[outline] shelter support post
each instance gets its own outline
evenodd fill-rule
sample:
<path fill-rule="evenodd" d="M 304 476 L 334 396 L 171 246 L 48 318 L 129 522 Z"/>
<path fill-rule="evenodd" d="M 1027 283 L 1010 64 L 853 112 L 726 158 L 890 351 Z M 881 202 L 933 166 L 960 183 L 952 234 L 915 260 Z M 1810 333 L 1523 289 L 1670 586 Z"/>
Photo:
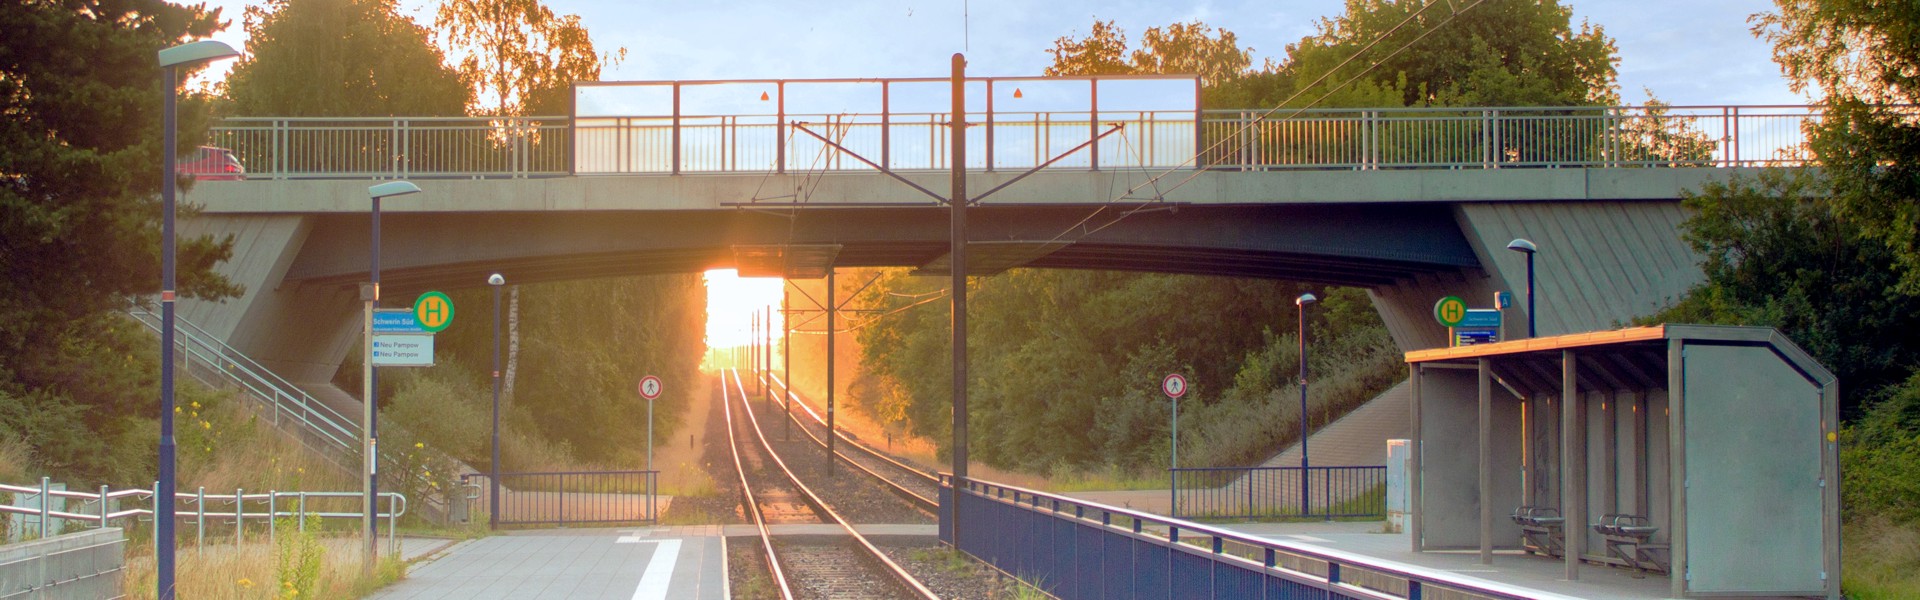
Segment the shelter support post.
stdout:
<path fill-rule="evenodd" d="M 1411 424 L 1410 449 L 1406 473 L 1409 480 L 1409 536 L 1412 552 L 1419 552 L 1423 550 L 1423 505 L 1421 483 L 1423 471 L 1421 461 L 1423 448 L 1422 441 L 1422 381 L 1424 374 L 1423 364 L 1415 363 L 1410 366 Z"/>
<path fill-rule="evenodd" d="M 1482 357 L 1477 360 L 1478 426 L 1478 465 L 1479 553 L 1480 564 L 1492 564 L 1493 552 L 1493 523 L 1494 513 L 1492 505 L 1493 491 L 1491 463 L 1492 459 L 1492 438 L 1491 431 L 1492 409 L 1491 368 L 1489 359 Z"/>
<path fill-rule="evenodd" d="M 1584 553 L 1586 536 L 1584 508 L 1586 493 L 1584 438 L 1580 424 L 1583 407 L 1578 399 L 1577 360 L 1574 350 L 1562 350 L 1562 377 L 1560 477 L 1561 481 L 1561 513 L 1564 517 L 1563 533 L 1565 576 L 1567 580 L 1578 580 L 1581 558 Z"/>
<path fill-rule="evenodd" d="M 1685 402 L 1683 343 L 1679 340 L 1668 340 L 1668 369 L 1666 387 L 1668 394 L 1668 445 L 1670 505 L 1670 598 L 1685 598 L 1687 590 L 1687 555 L 1688 549 L 1686 487 L 1686 455 L 1684 418 Z"/>

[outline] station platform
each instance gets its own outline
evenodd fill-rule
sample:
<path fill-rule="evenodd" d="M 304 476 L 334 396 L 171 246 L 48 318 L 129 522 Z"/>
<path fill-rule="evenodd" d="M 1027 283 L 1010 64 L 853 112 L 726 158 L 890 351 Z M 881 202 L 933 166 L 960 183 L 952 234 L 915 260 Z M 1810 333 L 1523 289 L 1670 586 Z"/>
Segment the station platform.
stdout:
<path fill-rule="evenodd" d="M 1635 579 L 1633 571 L 1590 564 L 1581 570 L 1581 580 L 1566 581 L 1564 563 L 1561 559 L 1536 556 L 1517 552 L 1496 552 L 1491 565 L 1480 565 L 1478 551 L 1412 553 L 1410 539 L 1406 533 L 1384 533 L 1384 521 L 1366 522 L 1238 523 L 1217 523 L 1209 525 L 1286 545 L 1356 554 L 1393 563 L 1399 568 L 1411 571 L 1443 572 L 1456 577 L 1467 577 L 1511 588 L 1523 588 L 1527 596 L 1544 600 L 1565 600 L 1602 598 L 1624 600 L 1653 600 L 1669 598 L 1669 581 L 1664 575 L 1654 574 Z"/>
<path fill-rule="evenodd" d="M 461 542 L 412 567 L 405 579 L 369 597 L 384 600 L 552 598 L 656 600 L 660 599 L 723 600 L 729 596 L 721 526 L 669 526 L 515 531 Z"/>

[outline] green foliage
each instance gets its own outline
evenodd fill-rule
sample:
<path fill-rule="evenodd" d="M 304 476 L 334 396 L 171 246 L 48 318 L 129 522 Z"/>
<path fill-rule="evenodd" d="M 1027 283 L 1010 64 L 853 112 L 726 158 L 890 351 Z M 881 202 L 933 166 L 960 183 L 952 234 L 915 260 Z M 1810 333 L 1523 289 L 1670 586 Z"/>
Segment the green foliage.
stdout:
<path fill-rule="evenodd" d="M 1920 14 L 1910 3 L 1857 0 L 1780 0 L 1777 12 L 1756 15 L 1754 32 L 1773 43 L 1775 56 L 1797 91 L 1822 90 L 1826 95 L 1827 113 L 1812 129 L 1811 148 L 1826 172 L 1836 212 L 1852 220 L 1868 238 L 1889 247 L 1901 274 L 1900 289 L 1907 294 L 1920 294 L 1920 126 L 1912 118 L 1912 105 L 1920 100 Z"/>
<path fill-rule="evenodd" d="M 568 105 L 572 82 L 598 80 L 602 61 L 578 15 L 556 15 L 538 0 L 450 0 L 440 5 L 436 24 L 443 46 L 459 57 L 459 72 L 474 84 L 477 97 L 472 109 L 498 115 L 561 115 Z M 624 47 L 608 57 L 613 62 L 626 53 Z"/>
<path fill-rule="evenodd" d="M 444 65 L 443 53 L 432 44 L 427 30 L 400 14 L 395 0 L 276 0 L 246 8 L 245 22 L 250 55 L 236 64 L 225 82 L 236 114 L 309 117 L 367 116 L 461 116 L 473 93 L 458 72 Z"/>
<path fill-rule="evenodd" d="M 1182 403 L 1183 454 L 1196 464 L 1227 464 L 1261 459 L 1290 440 L 1281 424 L 1298 423 L 1293 395 L 1280 393 L 1296 376 L 1295 338 L 1270 333 L 1297 327 L 1293 299 L 1308 287 L 1283 282 L 1174 275 L 1024 269 L 974 281 L 970 299 L 970 412 L 974 458 L 998 467 L 1054 474 L 1103 469 L 1127 471 L 1165 467 L 1170 406 L 1157 387 L 1167 372 L 1187 373 L 1193 387 Z M 950 411 L 949 338 L 946 311 L 933 307 L 893 311 L 860 330 L 864 366 L 885 383 L 877 399 L 857 390 L 851 400 L 871 414 L 903 414 L 911 430 L 946 444 Z M 1329 300 L 1309 314 L 1315 349 L 1312 409 L 1320 423 L 1371 397 L 1398 379 L 1398 357 L 1363 293 L 1356 290 L 1317 290 Z M 938 291 L 936 280 L 911 278 L 895 270 L 875 284 L 876 309 L 897 310 Z"/>
<path fill-rule="evenodd" d="M 1884 399 L 1876 403 L 1868 413 L 1843 430 L 1841 458 L 1844 469 L 1842 496 L 1848 520 L 1857 521 L 1872 518 L 1885 518 L 1897 523 L 1920 523 L 1920 370 L 1902 384 L 1887 388 Z"/>
<path fill-rule="evenodd" d="M 299 521 L 291 518 L 278 520 L 277 526 L 278 534 L 275 552 L 275 567 L 276 579 L 279 584 L 274 596 L 288 599 L 313 597 L 323 567 L 325 550 L 311 531 L 318 531 L 321 525 L 320 520 L 317 516 L 308 515 L 304 529 Z"/>
<path fill-rule="evenodd" d="M 661 377 L 670 387 L 655 404 L 655 439 L 669 439 L 696 400 L 691 395 L 704 345 L 705 291 L 698 275 L 667 275 L 530 284 L 521 288 L 521 370 L 514 390 L 503 392 L 503 429 L 528 437 L 525 453 L 502 451 L 504 463 L 559 467 L 557 454 L 588 463 L 638 465 L 645 453 L 647 406 L 634 387 L 646 373 Z M 475 465 L 485 464 L 490 413 L 493 330 L 493 289 L 475 288 L 450 292 L 461 317 L 437 336 L 443 364 L 459 365 L 452 375 L 439 383 L 419 382 L 401 395 L 424 403 L 417 407 L 394 406 L 410 421 L 421 421 L 426 441 Z M 440 413 L 458 407 L 482 418 L 474 423 Z"/>
<path fill-rule="evenodd" d="M 1600 27 L 1583 22 L 1577 30 L 1571 24 L 1571 10 L 1555 0 L 1485 0 L 1469 3 L 1437 3 L 1420 0 L 1348 0 L 1345 14 L 1319 21 L 1318 32 L 1287 46 L 1285 63 L 1268 63 L 1261 72 L 1226 87 L 1217 98 L 1237 106 L 1275 106 L 1294 97 L 1286 106 L 1568 106 L 1616 102 L 1615 44 Z M 1398 96 L 1393 102 L 1379 103 L 1385 96 Z"/>
<path fill-rule="evenodd" d="M 1843 383 L 1842 411 L 1849 419 L 1859 414 L 1881 388 L 1901 382 L 1920 360 L 1920 339 L 1910 333 L 1920 327 L 1920 296 L 1899 293 L 1892 250 L 1868 239 L 1854 221 L 1839 214 L 1825 197 L 1826 184 L 1810 171 L 1775 171 L 1764 171 L 1756 178 L 1708 184 L 1684 201 L 1693 214 L 1683 226 L 1684 236 L 1704 258 L 1701 265 L 1707 280 L 1673 306 L 1643 322 L 1689 322 L 1772 326 L 1779 329 L 1840 377 Z"/>
<path fill-rule="evenodd" d="M 1125 32 L 1110 20 L 1102 22 L 1096 19 L 1087 38 L 1059 37 L 1050 51 L 1055 62 L 1045 70 L 1045 75 L 1198 74 L 1205 85 L 1214 85 L 1243 76 L 1250 66 L 1252 47 L 1239 47 L 1235 33 L 1219 28 L 1217 38 L 1213 28 L 1198 21 L 1148 28 L 1140 38 L 1141 49 L 1129 51 Z"/>

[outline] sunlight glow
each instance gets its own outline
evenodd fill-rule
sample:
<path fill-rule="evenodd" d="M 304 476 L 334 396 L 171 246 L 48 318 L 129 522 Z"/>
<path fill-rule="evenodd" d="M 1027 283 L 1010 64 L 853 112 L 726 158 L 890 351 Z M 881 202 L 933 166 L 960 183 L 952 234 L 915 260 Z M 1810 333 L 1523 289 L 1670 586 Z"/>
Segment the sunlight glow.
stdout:
<path fill-rule="evenodd" d="M 750 341 L 754 316 L 769 307 L 773 309 L 775 326 L 771 339 L 778 344 L 781 338 L 779 308 L 784 281 L 777 278 L 740 278 L 734 269 L 715 269 L 705 273 L 708 300 L 706 342 L 710 352 L 744 346 Z"/>

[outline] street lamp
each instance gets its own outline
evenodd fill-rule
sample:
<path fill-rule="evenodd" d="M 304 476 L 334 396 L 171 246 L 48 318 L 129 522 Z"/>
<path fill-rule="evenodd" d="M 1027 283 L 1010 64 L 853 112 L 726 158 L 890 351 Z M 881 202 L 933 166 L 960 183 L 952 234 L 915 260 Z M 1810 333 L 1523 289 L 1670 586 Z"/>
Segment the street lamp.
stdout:
<path fill-rule="evenodd" d="M 492 382 L 493 399 L 492 408 L 492 436 L 489 480 L 490 484 L 489 507 L 489 529 L 497 527 L 499 519 L 499 483 L 500 475 L 499 428 L 501 381 L 500 346 L 500 305 L 501 289 L 506 281 L 500 273 L 495 273 L 488 276 L 487 283 L 493 288 L 493 359 Z"/>
<path fill-rule="evenodd" d="M 180 67 L 239 56 L 238 52 L 225 43 L 208 40 L 158 50 L 158 64 L 163 70 L 167 91 L 164 99 L 162 196 L 163 206 L 161 310 L 161 429 L 158 447 L 158 481 L 155 492 L 156 562 L 157 599 L 168 600 L 174 599 L 175 585 L 174 518 L 176 450 L 173 425 L 174 407 L 173 361 L 176 288 L 175 198 L 176 192 L 176 105 Z"/>
<path fill-rule="evenodd" d="M 1304 293 L 1295 300 L 1298 311 L 1298 325 L 1297 336 L 1299 360 L 1299 380 L 1300 400 L 1299 405 L 1301 461 L 1301 489 L 1300 496 L 1302 517 L 1310 514 L 1310 500 L 1309 489 L 1310 479 L 1308 447 L 1308 421 L 1307 414 L 1308 373 L 1305 311 L 1308 305 L 1317 301 L 1317 297 L 1310 293 Z"/>
<path fill-rule="evenodd" d="M 1527 300 L 1528 338 L 1536 337 L 1535 284 L 1535 274 L 1534 259 L 1538 247 L 1528 239 L 1518 238 L 1510 242 L 1505 248 L 1525 254 L 1527 265 Z"/>
<path fill-rule="evenodd" d="M 379 299 L 381 210 L 382 198 L 419 193 L 421 189 L 409 181 L 391 181 L 370 186 L 368 192 L 371 199 L 371 218 L 370 283 L 362 290 L 365 318 L 363 368 L 363 473 L 365 500 L 363 516 L 366 552 L 362 567 L 370 574 L 377 559 L 377 511 L 378 507 L 377 450 L 376 374 L 373 352 L 373 324 L 375 307 Z"/>

